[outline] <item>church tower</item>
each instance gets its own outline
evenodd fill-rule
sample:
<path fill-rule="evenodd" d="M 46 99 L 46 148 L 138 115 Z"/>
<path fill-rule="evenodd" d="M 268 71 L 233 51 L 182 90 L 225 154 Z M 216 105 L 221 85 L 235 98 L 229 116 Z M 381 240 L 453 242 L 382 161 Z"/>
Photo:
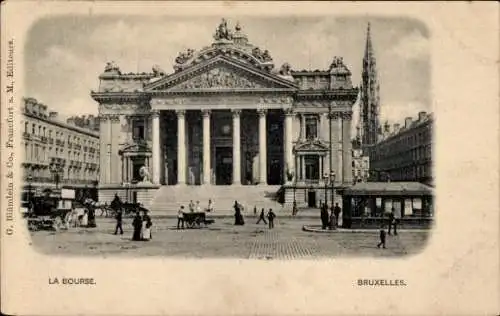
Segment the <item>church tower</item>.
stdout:
<path fill-rule="evenodd" d="M 379 86 L 376 62 L 371 38 L 370 23 L 368 23 L 367 32 L 365 51 L 363 61 L 362 77 L 360 101 L 360 117 L 359 124 L 361 125 L 360 132 L 361 143 L 363 147 L 368 147 L 376 143 L 380 132 L 380 120 L 379 115 L 380 109 Z"/>

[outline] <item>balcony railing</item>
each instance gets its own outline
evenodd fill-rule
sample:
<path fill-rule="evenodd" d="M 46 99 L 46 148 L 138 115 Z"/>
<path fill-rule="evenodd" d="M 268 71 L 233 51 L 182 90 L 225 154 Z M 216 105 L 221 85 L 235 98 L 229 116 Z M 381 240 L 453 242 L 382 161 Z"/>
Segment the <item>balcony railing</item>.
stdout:
<path fill-rule="evenodd" d="M 23 132 L 23 137 L 27 139 L 30 139 L 31 137 L 31 135 L 29 133 L 25 132 Z"/>

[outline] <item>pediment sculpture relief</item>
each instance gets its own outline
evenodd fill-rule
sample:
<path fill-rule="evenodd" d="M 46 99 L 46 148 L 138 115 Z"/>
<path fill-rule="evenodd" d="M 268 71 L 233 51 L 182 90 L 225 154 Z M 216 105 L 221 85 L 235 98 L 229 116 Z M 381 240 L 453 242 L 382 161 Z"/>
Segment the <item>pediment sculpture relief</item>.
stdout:
<path fill-rule="evenodd" d="M 264 87 L 260 84 L 252 81 L 235 73 L 229 71 L 225 69 L 216 68 L 211 70 L 185 82 L 176 87 L 182 89 L 193 89 L 216 88 L 261 88 Z"/>

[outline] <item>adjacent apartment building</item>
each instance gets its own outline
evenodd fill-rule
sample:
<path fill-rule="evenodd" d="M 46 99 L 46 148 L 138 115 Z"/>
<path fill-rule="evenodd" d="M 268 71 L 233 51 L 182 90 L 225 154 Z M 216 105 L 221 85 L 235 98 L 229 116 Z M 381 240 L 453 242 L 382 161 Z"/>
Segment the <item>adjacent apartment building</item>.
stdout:
<path fill-rule="evenodd" d="M 407 117 L 402 127 L 400 124 L 394 124 L 392 130 L 388 123 L 384 124 L 380 141 L 372 146 L 369 151 L 370 159 L 370 166 L 372 171 L 371 180 L 376 181 L 415 181 L 431 185 L 433 185 L 432 159 L 433 131 L 433 115 L 425 112 L 419 112 L 417 118 Z"/>
<path fill-rule="evenodd" d="M 32 98 L 24 98 L 22 111 L 23 115 L 21 125 L 23 132 L 21 147 L 24 151 L 24 159 L 22 163 L 24 184 L 32 188 L 37 189 L 52 188 L 59 186 L 82 188 L 96 186 L 99 173 L 99 122 L 96 116 L 85 116 L 69 118 L 66 122 L 58 119 L 58 112 L 49 111 L 47 106 Z"/>

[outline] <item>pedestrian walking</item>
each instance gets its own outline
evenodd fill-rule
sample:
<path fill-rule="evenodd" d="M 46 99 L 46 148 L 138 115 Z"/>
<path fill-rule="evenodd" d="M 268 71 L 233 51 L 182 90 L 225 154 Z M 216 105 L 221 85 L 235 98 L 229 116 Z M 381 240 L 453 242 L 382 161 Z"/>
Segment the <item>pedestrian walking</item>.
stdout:
<path fill-rule="evenodd" d="M 189 208 L 190 212 L 194 212 L 194 204 L 192 199 L 189 204 Z"/>
<path fill-rule="evenodd" d="M 337 202 L 334 209 L 335 221 L 336 219 L 336 224 L 338 227 L 340 212 L 341 214 L 341 209 L 338 204 Z"/>
<path fill-rule="evenodd" d="M 200 201 L 197 201 L 196 206 L 196 212 L 198 213 L 202 212 L 201 211 Z"/>
<path fill-rule="evenodd" d="M 255 205 L 253 211 L 254 216 L 257 216 L 257 208 Z"/>
<path fill-rule="evenodd" d="M 117 235 L 119 229 L 121 235 L 123 235 L 122 222 L 122 210 L 120 209 L 118 209 L 115 217 L 116 221 L 116 225 L 114 235 Z"/>
<path fill-rule="evenodd" d="M 269 222 L 269 229 L 273 229 L 274 227 L 274 219 L 276 216 L 272 209 L 269 209 L 268 215 L 267 215 Z"/>
<path fill-rule="evenodd" d="M 136 211 L 136 214 L 132 223 L 134 229 L 132 239 L 134 241 L 140 241 L 141 239 L 142 222 L 142 218 L 139 211 Z"/>
<path fill-rule="evenodd" d="M 293 202 L 292 211 L 292 216 L 298 215 L 297 214 L 298 210 L 296 201 Z"/>
<path fill-rule="evenodd" d="M 262 208 L 259 218 L 256 224 L 259 224 L 261 220 L 262 221 L 265 223 L 263 224 L 267 224 L 267 222 L 265 218 L 265 212 L 264 208 Z"/>
<path fill-rule="evenodd" d="M 182 225 L 182 229 L 184 229 L 184 206 L 181 206 L 179 210 L 178 209 L 178 214 L 177 219 L 178 217 L 177 225 L 177 229 L 181 228 L 180 227 L 180 225 Z"/>
<path fill-rule="evenodd" d="M 385 250 L 386 246 L 386 238 L 385 225 L 382 224 L 380 229 L 380 233 L 379 235 L 380 241 L 377 247 L 380 248 L 381 244 Z"/>

